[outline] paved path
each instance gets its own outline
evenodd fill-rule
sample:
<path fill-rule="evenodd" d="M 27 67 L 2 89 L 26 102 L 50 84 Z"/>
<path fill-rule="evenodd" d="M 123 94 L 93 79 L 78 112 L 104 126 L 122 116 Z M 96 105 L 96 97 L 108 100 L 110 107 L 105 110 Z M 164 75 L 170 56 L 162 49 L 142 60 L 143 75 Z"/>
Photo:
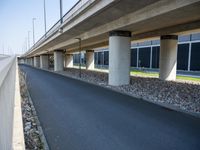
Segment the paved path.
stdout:
<path fill-rule="evenodd" d="M 76 80 L 26 66 L 19 67 L 27 74 L 28 88 L 37 112 L 49 145 L 52 150 L 200 150 L 200 119 L 187 115 L 166 109 L 162 107 L 134 98 L 96 86 Z"/>

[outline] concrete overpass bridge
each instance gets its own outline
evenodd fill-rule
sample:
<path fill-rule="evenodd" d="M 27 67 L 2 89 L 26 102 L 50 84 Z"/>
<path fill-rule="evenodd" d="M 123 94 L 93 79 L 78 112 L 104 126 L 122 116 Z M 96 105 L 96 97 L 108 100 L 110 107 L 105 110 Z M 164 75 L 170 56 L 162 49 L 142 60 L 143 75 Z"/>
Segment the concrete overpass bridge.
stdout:
<path fill-rule="evenodd" d="M 160 79 L 165 80 L 176 80 L 176 74 L 177 50 L 178 35 L 193 31 L 194 32 L 199 30 L 200 26 L 200 0 L 147 0 L 136 1 L 130 0 L 81 0 L 54 25 L 28 52 L 23 55 L 23 57 L 28 59 L 29 63 L 37 67 L 46 68 L 48 67 L 48 60 L 47 54 L 54 54 L 54 70 L 56 71 L 63 70 L 64 64 L 70 68 L 73 61 L 72 53 L 82 50 L 86 50 L 86 69 L 94 69 L 94 49 L 103 46 L 109 46 L 109 84 L 117 86 L 125 84 L 129 84 L 130 76 L 129 72 L 130 68 L 130 48 L 131 42 L 153 38 L 160 37 L 161 42 L 160 55 Z M 81 43 L 81 48 L 79 47 Z"/>
<path fill-rule="evenodd" d="M 109 46 L 109 84 L 116 86 L 125 84 L 129 84 L 130 76 L 130 50 L 131 42 L 151 38 L 160 37 L 161 42 L 160 65 L 160 79 L 165 80 L 174 80 L 176 76 L 177 46 L 177 42 L 178 35 L 193 31 L 198 31 L 200 26 L 200 0 L 142 0 L 138 1 L 134 0 L 81 0 L 60 20 L 27 52 L 21 57 L 24 62 L 35 66 L 30 68 L 26 65 L 21 65 L 21 71 L 27 74 L 28 88 L 31 95 L 50 146 L 54 149 L 96 149 L 149 149 L 199 149 L 200 145 L 199 141 L 200 131 L 200 119 L 195 117 L 158 106 L 151 103 L 100 87 L 35 68 L 34 67 L 48 68 L 48 54 L 54 54 L 54 70 L 57 71 L 63 70 L 64 66 L 71 67 L 73 63 L 73 53 L 82 50 L 86 50 L 87 62 L 86 69 L 94 69 L 94 51 L 96 47 Z M 0 150 L 20 149 L 25 150 L 21 108 L 21 101 L 17 60 L 15 56 L 9 57 L 0 57 Z M 81 50 L 77 41 L 81 42 Z"/>

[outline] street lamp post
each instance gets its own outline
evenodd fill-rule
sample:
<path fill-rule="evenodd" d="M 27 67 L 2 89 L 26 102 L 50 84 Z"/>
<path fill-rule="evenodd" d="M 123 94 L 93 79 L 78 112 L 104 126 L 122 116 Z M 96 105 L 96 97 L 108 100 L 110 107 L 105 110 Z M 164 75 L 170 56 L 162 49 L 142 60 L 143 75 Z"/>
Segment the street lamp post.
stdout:
<path fill-rule="evenodd" d="M 46 36 L 46 5 L 45 0 L 44 1 L 44 24 L 45 34 L 45 38 Z"/>
<path fill-rule="evenodd" d="M 28 31 L 28 49 L 30 49 L 30 31 Z"/>
<path fill-rule="evenodd" d="M 26 36 L 24 45 L 25 47 L 25 51 L 29 50 L 28 49 L 27 42 L 27 38 Z"/>
<path fill-rule="evenodd" d="M 62 13 L 62 0 L 60 0 L 60 21 L 62 25 L 63 21 L 63 19 L 62 16 L 63 18 Z"/>
<path fill-rule="evenodd" d="M 79 40 L 79 76 L 81 79 L 81 38 L 77 38 L 75 39 Z"/>
<path fill-rule="evenodd" d="M 3 53 L 4 56 L 4 43 L 2 47 Z"/>
<path fill-rule="evenodd" d="M 33 30 L 33 46 L 35 43 L 35 35 L 34 26 L 34 22 L 36 19 L 37 18 L 32 18 Z"/>

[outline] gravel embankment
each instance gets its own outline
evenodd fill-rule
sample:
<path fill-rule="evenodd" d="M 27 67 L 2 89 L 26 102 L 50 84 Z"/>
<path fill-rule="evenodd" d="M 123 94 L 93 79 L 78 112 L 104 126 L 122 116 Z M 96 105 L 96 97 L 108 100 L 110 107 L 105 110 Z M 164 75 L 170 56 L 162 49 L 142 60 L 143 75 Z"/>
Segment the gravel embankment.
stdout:
<path fill-rule="evenodd" d="M 27 91 L 26 83 L 25 81 L 23 72 L 20 72 L 20 91 L 21 95 L 22 113 L 23 120 L 24 132 L 25 142 L 26 150 L 43 150 L 47 149 L 43 141 L 43 133 L 42 133 L 40 125 L 39 125 L 37 116 L 33 105 L 28 92 Z"/>
<path fill-rule="evenodd" d="M 170 81 L 162 81 L 156 78 L 138 77 L 131 77 L 130 85 L 118 86 L 119 87 L 109 86 L 108 83 L 108 74 L 103 72 L 99 72 L 83 70 L 81 72 L 81 80 L 82 80 L 96 84 L 116 90 L 130 95 L 136 97 L 141 98 L 145 100 L 150 101 L 161 104 L 167 105 L 168 107 L 172 107 L 176 109 L 180 109 L 191 113 L 196 113 L 194 114 L 200 115 L 200 83 L 196 83 L 181 81 L 176 82 Z M 79 70 L 77 69 L 71 68 L 69 69 L 65 69 L 67 70 L 61 72 L 57 72 L 57 73 L 74 78 L 78 78 L 79 80 Z"/>

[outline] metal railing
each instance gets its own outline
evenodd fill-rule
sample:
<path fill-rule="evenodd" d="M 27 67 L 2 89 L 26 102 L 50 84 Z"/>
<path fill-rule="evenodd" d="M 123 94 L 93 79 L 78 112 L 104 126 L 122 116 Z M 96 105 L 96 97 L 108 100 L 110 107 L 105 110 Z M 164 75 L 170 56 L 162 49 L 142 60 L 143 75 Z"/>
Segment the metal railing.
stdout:
<path fill-rule="evenodd" d="M 96 0 L 79 0 L 69 11 L 52 26 L 38 41 L 25 53 L 25 55 L 29 54 L 32 50 L 38 47 L 42 43 L 48 39 L 56 33 L 57 33 L 58 30 L 62 28 L 63 24 L 67 24 L 65 23 L 69 22 L 82 11 L 88 6 L 94 2 Z M 63 23 L 61 23 L 61 20 L 63 20 Z"/>

